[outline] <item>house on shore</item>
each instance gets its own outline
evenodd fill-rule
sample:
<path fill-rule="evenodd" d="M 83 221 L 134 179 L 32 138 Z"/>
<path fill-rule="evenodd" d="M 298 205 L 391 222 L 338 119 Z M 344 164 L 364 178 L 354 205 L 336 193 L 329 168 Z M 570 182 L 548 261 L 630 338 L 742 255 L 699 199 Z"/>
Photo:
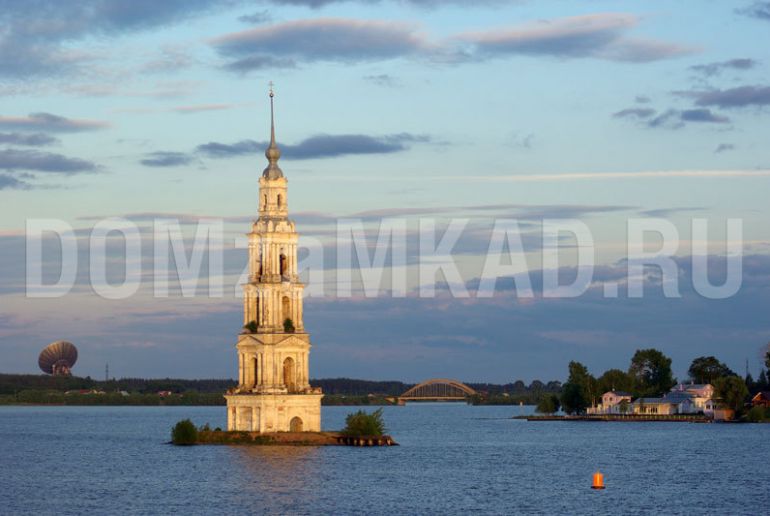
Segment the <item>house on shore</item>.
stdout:
<path fill-rule="evenodd" d="M 717 419 L 729 419 L 729 415 L 714 398 L 714 387 L 710 384 L 678 384 L 662 397 L 643 397 L 632 400 L 632 394 L 619 391 L 608 391 L 602 395 L 602 403 L 587 410 L 588 415 L 609 415 L 618 414 L 651 415 L 673 415 L 702 414 Z"/>
<path fill-rule="evenodd" d="M 631 406 L 631 413 L 638 415 L 669 415 L 678 413 L 677 403 L 664 397 L 644 397 L 635 399 Z"/>
<path fill-rule="evenodd" d="M 757 406 L 766 408 L 770 407 L 770 391 L 759 391 L 753 398 L 752 396 L 751 402 L 752 406 Z"/>
<path fill-rule="evenodd" d="M 621 414 L 630 412 L 630 407 L 632 400 L 632 394 L 627 392 L 611 390 L 602 395 L 602 400 L 601 404 L 595 407 L 589 407 L 587 410 L 588 414 Z"/>

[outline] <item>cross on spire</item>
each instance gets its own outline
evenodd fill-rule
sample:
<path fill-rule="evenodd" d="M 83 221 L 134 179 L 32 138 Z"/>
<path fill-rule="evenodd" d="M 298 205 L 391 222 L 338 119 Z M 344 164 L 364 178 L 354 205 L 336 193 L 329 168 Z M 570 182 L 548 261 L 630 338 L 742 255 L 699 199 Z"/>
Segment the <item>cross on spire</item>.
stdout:
<path fill-rule="evenodd" d="M 263 172 L 263 177 L 270 179 L 275 179 L 283 176 L 283 173 L 277 163 L 281 154 L 279 149 L 276 144 L 275 134 L 274 113 L 274 93 L 273 88 L 274 84 L 270 80 L 269 85 L 270 111 L 271 115 L 271 128 L 270 143 L 265 152 L 265 155 L 269 162 L 268 166 Z"/>

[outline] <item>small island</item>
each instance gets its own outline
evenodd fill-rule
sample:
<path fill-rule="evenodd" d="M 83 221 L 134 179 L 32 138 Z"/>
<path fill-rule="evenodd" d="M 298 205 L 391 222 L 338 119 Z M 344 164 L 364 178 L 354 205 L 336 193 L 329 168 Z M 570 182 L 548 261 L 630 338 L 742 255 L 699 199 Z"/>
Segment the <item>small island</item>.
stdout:
<path fill-rule="evenodd" d="M 339 432 L 308 431 L 300 432 L 274 432 L 266 433 L 247 431 L 224 431 L 220 428 L 211 429 L 208 423 L 198 429 L 190 419 L 179 421 L 172 429 L 172 444 L 183 446 L 192 445 L 278 445 L 301 446 L 357 446 L 361 447 L 378 446 L 398 446 L 391 436 L 385 434 L 385 429 L 381 408 L 371 413 L 360 410 L 347 416 L 345 428 Z"/>

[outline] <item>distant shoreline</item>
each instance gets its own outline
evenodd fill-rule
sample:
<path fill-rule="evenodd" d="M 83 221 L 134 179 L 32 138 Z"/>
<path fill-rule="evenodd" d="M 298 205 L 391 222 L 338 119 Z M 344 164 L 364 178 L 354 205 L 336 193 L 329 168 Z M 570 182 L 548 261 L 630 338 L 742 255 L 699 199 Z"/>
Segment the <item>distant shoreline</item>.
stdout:
<path fill-rule="evenodd" d="M 130 378 L 99 380 L 88 377 L 21 374 L 0 374 L 0 405 L 62 406 L 67 405 L 88 406 L 92 405 L 109 406 L 160 406 L 173 405 L 196 406 L 225 406 L 224 393 L 237 385 L 236 380 L 224 379 L 205 379 L 195 380 L 167 378 L 163 379 Z M 310 384 L 324 391 L 323 406 L 380 406 L 397 404 L 400 396 L 415 385 L 399 381 L 380 381 L 345 378 L 310 379 Z M 510 384 L 467 383 L 480 394 L 468 398 L 467 402 L 476 405 L 536 405 L 543 395 L 560 393 L 561 383 L 553 381 L 546 384 L 535 380 L 528 385 L 518 381 Z"/>

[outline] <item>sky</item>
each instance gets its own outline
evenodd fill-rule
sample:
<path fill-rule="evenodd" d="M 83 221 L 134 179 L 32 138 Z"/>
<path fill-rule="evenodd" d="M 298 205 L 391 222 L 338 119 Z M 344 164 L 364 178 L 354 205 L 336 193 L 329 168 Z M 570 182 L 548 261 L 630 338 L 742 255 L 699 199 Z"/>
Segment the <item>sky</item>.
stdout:
<path fill-rule="evenodd" d="M 243 320 L 238 283 L 247 256 L 242 241 L 257 210 L 258 180 L 269 135 L 268 82 L 274 82 L 277 138 L 283 153 L 280 164 L 290 183 L 288 207 L 306 246 L 322 247 L 321 286 L 305 300 L 305 325 L 312 337 L 311 376 L 406 380 L 451 377 L 466 381 L 565 380 L 567 362 L 579 359 L 594 373 L 626 367 L 636 348 L 657 347 L 673 358 L 674 373 L 682 380 L 693 357 L 713 354 L 742 374 L 747 366 L 756 376 L 770 333 L 770 230 L 767 200 L 770 183 L 770 81 L 770 1 L 645 1 L 489 0 L 481 2 L 422 0 L 71 0 L 0 0 L 0 373 L 36 373 L 38 352 L 52 340 L 69 339 L 81 350 L 75 374 L 102 377 L 106 362 L 115 377 L 234 378 L 237 367 L 234 345 Z M 590 289 L 570 299 L 523 298 L 502 278 L 493 298 L 457 298 L 442 281 L 434 298 L 420 298 L 418 227 L 429 218 L 441 232 L 457 219 L 468 219 L 453 251 L 464 285 L 477 287 L 496 220 L 518 220 L 534 286 L 542 281 L 543 219 L 574 218 L 591 228 L 597 265 Z M 217 218 L 224 222 L 224 296 L 184 296 L 175 288 L 167 298 L 154 298 L 151 277 L 153 219 L 175 217 L 190 240 L 200 219 Z M 334 237 L 338 218 L 361 219 L 372 246 L 381 220 L 395 217 L 406 222 L 407 296 L 394 298 L 385 284 L 380 295 L 343 297 L 333 287 L 338 274 Z M 628 219 L 666 219 L 682 238 L 675 252 L 681 297 L 665 298 L 659 276 L 647 274 L 643 299 L 600 294 L 626 270 Z M 135 296 L 104 300 L 89 283 L 89 234 L 106 216 L 127 219 L 141 231 L 142 283 Z M 72 227 L 77 239 L 77 278 L 66 296 L 46 299 L 26 295 L 26 225 L 37 219 L 58 219 Z M 736 295 L 709 300 L 692 288 L 692 258 L 703 235 L 692 235 L 692 218 L 707 220 L 706 250 L 715 284 L 724 278 L 728 219 L 742 219 L 742 283 Z M 62 262 L 57 242 L 47 239 L 42 261 L 48 281 L 55 281 Z M 124 248 L 112 233 L 108 249 L 109 277 L 120 281 Z M 566 239 L 563 274 L 574 274 L 575 255 Z"/>

